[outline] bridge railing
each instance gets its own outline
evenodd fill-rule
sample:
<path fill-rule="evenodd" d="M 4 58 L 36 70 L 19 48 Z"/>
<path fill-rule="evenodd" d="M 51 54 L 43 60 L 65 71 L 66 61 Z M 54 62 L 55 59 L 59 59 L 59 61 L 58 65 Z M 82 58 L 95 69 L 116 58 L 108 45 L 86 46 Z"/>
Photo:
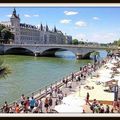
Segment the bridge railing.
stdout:
<path fill-rule="evenodd" d="M 36 47 L 41 47 L 39 46 L 44 47 L 72 47 L 73 49 L 73 47 L 77 48 L 81 47 L 81 48 L 85 47 L 86 48 L 95 48 L 100 49 L 98 48 L 103 49 L 108 49 L 106 48 L 116 49 L 119 47 L 115 45 L 110 45 L 104 46 L 97 44 L 99 45 L 82 44 L 83 45 L 78 44 L 80 45 L 76 45 L 62 44 L 5 44 L 3 45 L 10 46 L 21 46 L 19 47 L 23 46 Z"/>

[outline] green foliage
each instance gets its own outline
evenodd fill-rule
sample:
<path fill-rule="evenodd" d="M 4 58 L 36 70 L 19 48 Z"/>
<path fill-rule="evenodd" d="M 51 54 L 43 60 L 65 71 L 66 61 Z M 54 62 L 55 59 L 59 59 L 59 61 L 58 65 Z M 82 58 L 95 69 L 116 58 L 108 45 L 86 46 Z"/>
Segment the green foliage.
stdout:
<path fill-rule="evenodd" d="M 2 36 L 1 37 L 1 32 L 5 27 L 5 26 L 0 24 L 0 39 Z"/>
<path fill-rule="evenodd" d="M 11 71 L 9 67 L 10 66 L 4 66 L 3 63 L 4 61 L 0 55 L 0 78 L 5 78 L 9 73 L 10 75 Z"/>
<path fill-rule="evenodd" d="M 100 56 L 100 53 L 96 51 L 94 52 L 93 52 L 89 55 L 94 56 Z"/>
<path fill-rule="evenodd" d="M 79 44 L 85 44 L 85 42 L 81 41 L 79 41 Z"/>
<path fill-rule="evenodd" d="M 98 58 L 100 57 L 100 53 L 96 51 L 95 51 L 90 54 L 93 58 L 95 63 L 96 61 L 97 63 Z"/>
<path fill-rule="evenodd" d="M 0 41 L 4 42 L 5 43 L 9 42 L 10 39 L 14 39 L 14 34 L 11 32 L 10 32 L 9 28 L 5 27 L 4 25 L 0 25 Z"/>
<path fill-rule="evenodd" d="M 2 67 L 4 66 L 0 67 L 0 78 L 5 78 L 9 73 L 10 75 L 11 71 L 9 67 L 7 66 Z"/>
<path fill-rule="evenodd" d="M 72 42 L 72 44 L 77 45 L 78 45 L 78 40 L 77 39 L 73 39 Z"/>
<path fill-rule="evenodd" d="M 115 45 L 120 46 L 120 39 L 116 40 L 111 44 Z"/>

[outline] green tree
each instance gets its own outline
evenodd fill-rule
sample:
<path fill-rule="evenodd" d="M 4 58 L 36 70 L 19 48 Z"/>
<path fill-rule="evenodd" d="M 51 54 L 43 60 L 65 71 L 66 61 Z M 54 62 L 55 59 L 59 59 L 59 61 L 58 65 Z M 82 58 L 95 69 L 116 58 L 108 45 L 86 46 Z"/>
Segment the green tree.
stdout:
<path fill-rule="evenodd" d="M 77 39 L 73 39 L 72 42 L 72 44 L 77 45 L 78 45 L 78 40 Z"/>
<path fill-rule="evenodd" d="M 2 36 L 1 37 L 1 32 L 5 27 L 5 26 L 0 24 L 0 39 Z"/>
<path fill-rule="evenodd" d="M 111 44 L 114 45 L 120 46 L 120 39 L 116 40 Z"/>
<path fill-rule="evenodd" d="M 86 44 L 82 41 L 79 41 L 79 44 Z"/>
<path fill-rule="evenodd" d="M 10 39 L 13 39 L 14 37 L 14 36 L 10 31 L 8 28 L 5 28 L 1 30 L 1 36 L 5 43 L 8 43 Z"/>

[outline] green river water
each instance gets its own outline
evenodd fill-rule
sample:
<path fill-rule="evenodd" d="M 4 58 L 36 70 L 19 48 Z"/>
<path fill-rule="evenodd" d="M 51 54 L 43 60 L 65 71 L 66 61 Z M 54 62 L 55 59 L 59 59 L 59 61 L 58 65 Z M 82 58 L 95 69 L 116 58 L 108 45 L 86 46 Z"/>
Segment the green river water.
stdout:
<path fill-rule="evenodd" d="M 92 60 L 76 60 L 75 57 L 70 55 L 72 53 L 64 52 L 61 54 L 62 58 L 53 57 L 37 57 L 31 56 L 13 55 L 5 55 L 1 56 L 4 60 L 4 64 L 7 65 L 8 65 L 11 70 L 11 74 L 10 74 L 5 78 L 0 79 L 0 105 L 4 104 L 4 101 L 8 101 L 8 103 L 20 98 L 21 94 L 25 94 L 25 95 L 34 91 L 56 81 L 58 81 L 63 78 L 63 77 L 68 75 L 72 72 L 78 71 L 80 66 L 82 66 L 88 63 L 88 62 L 92 62 Z M 105 52 L 102 52 L 100 56 L 105 57 Z M 67 57 L 65 56 L 68 55 Z"/>

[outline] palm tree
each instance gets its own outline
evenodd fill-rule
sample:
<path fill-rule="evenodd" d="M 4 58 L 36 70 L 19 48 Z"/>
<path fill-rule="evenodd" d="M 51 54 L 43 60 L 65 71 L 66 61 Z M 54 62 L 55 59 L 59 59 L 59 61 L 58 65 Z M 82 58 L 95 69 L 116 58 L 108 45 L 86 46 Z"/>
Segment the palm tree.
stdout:
<path fill-rule="evenodd" d="M 0 56 L 0 78 L 5 78 L 7 75 L 11 73 L 11 71 L 8 66 L 4 66 L 3 63 L 3 61 Z"/>

